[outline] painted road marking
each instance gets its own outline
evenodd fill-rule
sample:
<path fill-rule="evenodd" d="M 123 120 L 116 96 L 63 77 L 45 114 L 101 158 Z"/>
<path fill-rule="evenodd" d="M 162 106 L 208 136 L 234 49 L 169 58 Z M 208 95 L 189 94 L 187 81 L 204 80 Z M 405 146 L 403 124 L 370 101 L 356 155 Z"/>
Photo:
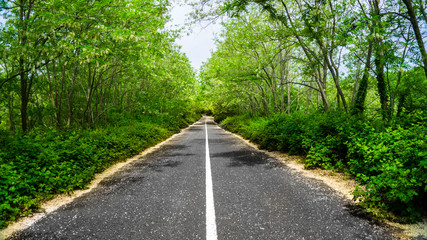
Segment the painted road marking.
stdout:
<path fill-rule="evenodd" d="M 216 222 L 214 202 L 212 181 L 211 166 L 209 153 L 208 134 L 207 123 L 205 119 L 206 147 L 206 239 L 209 240 L 217 240 L 217 233 Z"/>

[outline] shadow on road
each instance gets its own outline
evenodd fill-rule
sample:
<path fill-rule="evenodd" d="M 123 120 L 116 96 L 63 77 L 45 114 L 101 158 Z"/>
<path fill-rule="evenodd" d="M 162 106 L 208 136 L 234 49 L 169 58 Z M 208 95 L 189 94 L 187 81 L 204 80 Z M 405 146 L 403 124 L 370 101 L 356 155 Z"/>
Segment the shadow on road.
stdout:
<path fill-rule="evenodd" d="M 193 126 L 186 129 L 186 131 L 194 132 L 198 131 L 202 131 L 203 129 L 199 126 L 201 125 L 195 125 L 197 126 Z"/>
<path fill-rule="evenodd" d="M 253 151 L 243 150 L 238 150 L 234 151 L 231 151 L 222 153 L 212 154 L 211 153 L 211 158 L 230 158 L 231 160 L 228 166 L 231 167 L 254 166 L 260 165 L 264 165 L 268 168 L 278 167 L 281 165 L 278 163 L 276 163 L 270 160 L 270 158 L 266 155 L 262 153 Z"/>

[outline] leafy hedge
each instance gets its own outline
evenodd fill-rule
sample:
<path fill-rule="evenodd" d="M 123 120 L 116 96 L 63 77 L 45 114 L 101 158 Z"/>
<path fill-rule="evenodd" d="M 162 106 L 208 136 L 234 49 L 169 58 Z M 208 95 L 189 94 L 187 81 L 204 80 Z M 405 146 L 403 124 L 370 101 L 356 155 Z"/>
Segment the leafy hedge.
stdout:
<path fill-rule="evenodd" d="M 329 112 L 327 113 L 314 113 L 308 114 L 296 113 L 288 115 L 278 115 L 268 118 L 241 116 L 229 117 L 221 122 L 222 127 L 235 132 L 269 150 L 277 150 L 306 156 L 306 167 L 311 168 L 317 167 L 343 171 L 352 175 L 362 184 L 367 186 L 363 189 L 359 188 L 353 193 L 355 199 L 361 200 L 361 204 L 374 213 L 385 216 L 386 212 L 378 209 L 388 210 L 399 217 L 386 216 L 398 221 L 413 222 L 419 220 L 422 212 L 426 211 L 427 193 L 427 144 L 426 139 L 427 127 L 426 114 L 422 112 L 394 122 L 385 124 L 358 118 L 353 118 L 340 112 Z"/>
<path fill-rule="evenodd" d="M 93 178 L 95 173 L 99 173 L 115 163 L 137 154 L 147 147 L 152 146 L 179 131 L 179 127 L 185 127 L 188 123 L 196 120 L 195 116 L 175 118 L 165 116 L 154 118 L 148 118 L 141 121 L 123 121 L 117 126 L 93 130 L 60 132 L 53 131 L 41 132 L 34 132 L 24 136 L 11 136 L 3 135 L 0 139 L 0 194 L 0 228 L 5 227 L 7 223 L 14 220 L 20 216 L 28 214 L 37 209 L 42 201 L 49 198 L 54 194 L 72 192 L 73 190 L 85 188 Z"/>

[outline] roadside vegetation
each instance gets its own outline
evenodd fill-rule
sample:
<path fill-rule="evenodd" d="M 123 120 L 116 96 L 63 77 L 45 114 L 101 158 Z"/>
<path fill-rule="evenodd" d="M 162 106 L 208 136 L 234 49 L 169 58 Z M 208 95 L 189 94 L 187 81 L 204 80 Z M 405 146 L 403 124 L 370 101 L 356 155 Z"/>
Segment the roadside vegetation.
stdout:
<path fill-rule="evenodd" d="M 306 168 L 321 168 L 344 172 L 354 177 L 361 184 L 354 193 L 354 198 L 370 213 L 402 222 L 417 222 L 425 215 L 427 198 L 427 56 L 424 43 L 427 23 L 425 2 L 408 0 L 383 1 L 379 0 L 356 1 L 277 1 L 265 0 L 249 1 L 209 1 L 203 4 L 195 4 L 195 15 L 200 20 L 216 19 L 221 15 L 226 15 L 228 19 L 223 23 L 223 30 L 217 39 L 217 48 L 210 59 L 202 66 L 201 75 L 204 98 L 217 122 L 230 131 L 235 132 L 269 150 L 275 150 L 305 156 Z"/>
<path fill-rule="evenodd" d="M 58 193 L 71 193 L 74 189 L 84 189 L 94 176 L 116 162 L 123 160 L 167 138 L 200 117 L 195 100 L 198 90 L 196 76 L 187 58 L 174 43 L 179 34 L 165 29 L 170 6 L 167 2 L 146 0 L 78 1 L 49 0 L 44 1 L 19 0 L 15 1 L 0 1 L 0 11 L 6 23 L 0 25 L 0 222 L 0 229 L 21 216 L 36 211 L 41 202 Z"/>

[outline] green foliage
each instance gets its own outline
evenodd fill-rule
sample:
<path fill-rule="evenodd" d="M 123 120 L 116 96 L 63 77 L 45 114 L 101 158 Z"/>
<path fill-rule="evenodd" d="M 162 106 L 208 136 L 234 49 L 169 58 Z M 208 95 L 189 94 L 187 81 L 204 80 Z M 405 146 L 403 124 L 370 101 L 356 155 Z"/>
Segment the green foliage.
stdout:
<path fill-rule="evenodd" d="M 305 153 L 307 149 L 302 145 L 302 137 L 304 133 L 304 125 L 307 120 L 304 114 L 299 112 L 294 114 L 288 115 L 282 114 L 276 115 L 271 119 L 268 122 L 264 131 L 266 137 L 260 143 L 261 147 L 270 150 L 278 150 L 291 153 L 292 154 L 300 154 Z"/>
<path fill-rule="evenodd" d="M 418 67 L 411 70 L 403 74 L 402 82 L 396 90 L 397 94 L 399 98 L 398 110 L 397 115 L 402 115 L 402 112 L 406 114 L 411 113 L 420 109 L 425 109 L 427 105 L 427 80 L 422 69 Z"/>
<path fill-rule="evenodd" d="M 388 126 L 374 122 L 370 122 L 366 119 L 351 117 L 346 114 L 338 112 L 332 112 L 322 113 L 316 112 L 308 114 L 296 113 L 288 115 L 278 115 L 268 118 L 252 118 L 248 115 L 230 117 L 225 119 L 221 124 L 226 129 L 235 132 L 269 150 L 278 150 L 295 154 L 302 154 L 306 156 L 306 168 L 313 168 L 317 167 L 328 169 L 344 171 L 354 176 L 366 188 L 359 188 L 353 193 L 355 199 L 361 200 L 361 204 L 368 210 L 374 213 L 383 215 L 385 209 L 399 216 L 393 220 L 408 222 L 413 222 L 419 220 L 422 212 L 426 210 L 425 205 L 427 198 L 427 145 L 425 133 L 427 133 L 426 114 L 421 112 L 416 115 L 400 120 L 404 125 L 392 123 Z"/>
<path fill-rule="evenodd" d="M 377 131 L 374 129 L 353 135 L 347 144 L 349 149 L 348 153 L 349 165 L 348 163 L 349 170 L 360 182 L 366 184 L 366 191 L 359 191 L 355 192 L 355 197 L 364 201 L 363 204 L 370 207 L 384 205 L 386 209 L 391 210 L 398 215 L 403 216 L 402 220 L 411 221 L 419 220 L 420 215 L 419 213 L 424 206 L 420 203 L 425 202 L 427 181 L 427 169 L 425 164 L 427 153 L 427 145 L 425 137 L 426 127 L 425 125 L 418 124 L 405 129 L 399 126 L 387 128 L 385 131 Z"/>
<path fill-rule="evenodd" d="M 221 127 L 228 130 L 236 133 L 254 142 L 258 142 L 265 138 L 265 133 L 264 131 L 267 123 L 267 119 L 262 117 L 251 117 L 248 115 L 241 115 L 239 116 L 229 117 L 223 120 L 220 124 Z"/>
<path fill-rule="evenodd" d="M 58 132 L 53 130 L 46 132 L 33 132 L 25 136 L 2 136 L 0 140 L 1 144 L 0 153 L 0 208 L 0 227 L 4 227 L 9 222 L 22 215 L 28 214 L 37 209 L 41 201 L 56 193 L 68 193 L 78 189 L 84 189 L 93 178 L 95 173 L 101 172 L 111 165 L 134 155 L 146 148 L 160 142 L 179 130 L 176 126 L 186 127 L 190 121 L 196 120 L 196 115 L 191 114 L 184 117 L 163 116 L 159 118 L 147 118 L 143 121 L 128 120 L 112 127 L 81 131 Z"/>
<path fill-rule="evenodd" d="M 305 124 L 306 133 L 303 140 L 303 145 L 309 150 L 307 155 L 306 166 L 309 168 L 322 167 L 320 168 L 342 170 L 345 166 L 346 162 L 345 158 L 347 151 L 346 143 L 350 129 L 356 125 L 354 121 L 350 119 L 348 115 L 338 112 L 327 112 L 329 113 L 317 114 L 313 114 L 308 117 L 309 121 Z"/>

